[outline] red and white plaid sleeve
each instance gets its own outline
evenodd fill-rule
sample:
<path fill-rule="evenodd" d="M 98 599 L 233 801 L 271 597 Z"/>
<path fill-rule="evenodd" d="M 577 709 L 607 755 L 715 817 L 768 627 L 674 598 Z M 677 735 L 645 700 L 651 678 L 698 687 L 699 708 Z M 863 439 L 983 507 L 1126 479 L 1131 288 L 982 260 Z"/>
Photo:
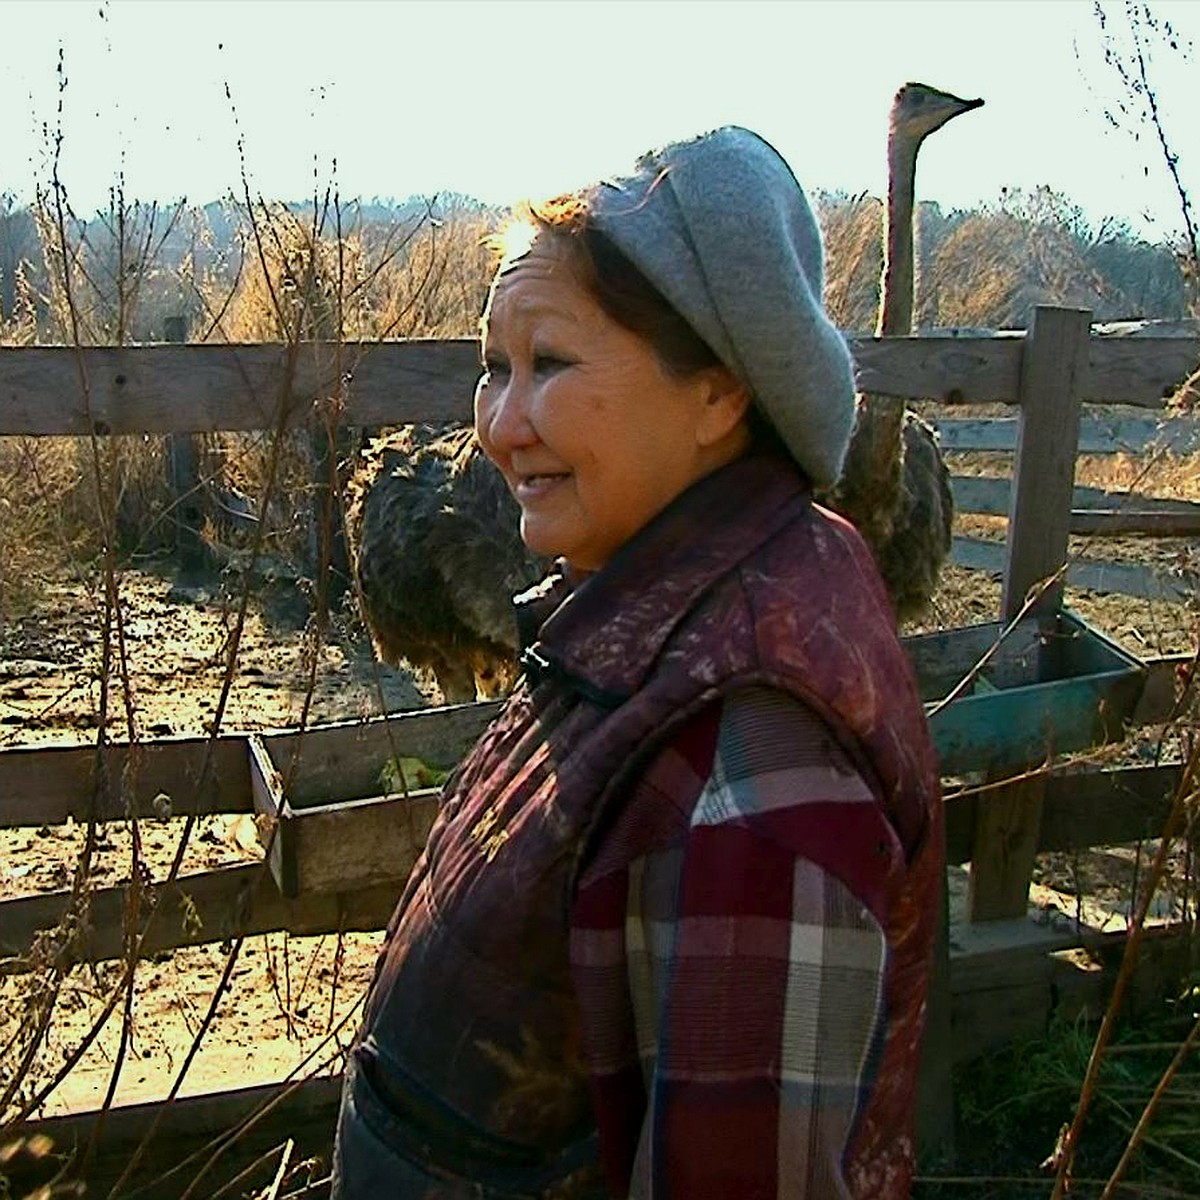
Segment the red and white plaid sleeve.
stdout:
<path fill-rule="evenodd" d="M 773 1200 L 848 1196 L 842 1169 L 856 1113 L 871 1088 L 873 1055 L 883 1034 L 883 988 L 888 951 L 880 916 L 862 899 L 881 858 L 903 853 L 872 792 L 822 721 L 806 706 L 778 691 L 759 687 L 741 692 L 697 718 L 650 767 L 582 880 L 576 903 L 572 948 L 604 1158 L 614 1194 L 637 1200 Z"/>

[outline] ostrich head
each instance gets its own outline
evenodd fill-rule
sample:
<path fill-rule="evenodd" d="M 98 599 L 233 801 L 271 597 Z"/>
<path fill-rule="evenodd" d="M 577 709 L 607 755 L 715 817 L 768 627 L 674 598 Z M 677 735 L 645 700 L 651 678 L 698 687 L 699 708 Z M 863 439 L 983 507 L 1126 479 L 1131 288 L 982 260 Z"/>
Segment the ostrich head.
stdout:
<path fill-rule="evenodd" d="M 914 287 L 913 224 L 916 160 L 924 139 L 956 116 L 983 106 L 983 99 L 965 100 L 925 84 L 908 82 L 896 93 L 890 113 L 888 139 L 888 193 L 884 237 L 884 265 L 877 333 L 908 335 L 911 331 Z M 894 432 L 899 436 L 898 424 Z"/>
<path fill-rule="evenodd" d="M 923 83 L 908 82 L 896 92 L 891 111 L 891 132 L 913 146 L 958 115 L 981 107 L 985 101 L 979 98 L 966 100 Z"/>

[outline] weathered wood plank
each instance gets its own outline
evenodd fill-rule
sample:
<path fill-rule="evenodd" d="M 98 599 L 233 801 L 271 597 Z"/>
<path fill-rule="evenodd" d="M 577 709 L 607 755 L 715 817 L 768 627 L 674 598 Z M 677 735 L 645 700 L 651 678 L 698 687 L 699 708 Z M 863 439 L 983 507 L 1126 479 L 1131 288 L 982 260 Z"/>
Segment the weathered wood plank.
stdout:
<path fill-rule="evenodd" d="M 178 1136 L 223 1134 L 250 1114 L 281 1095 L 287 1086 L 280 1082 L 179 1098 L 166 1108 L 158 1124 L 159 1136 L 166 1138 Z M 109 1110 L 104 1121 L 103 1142 L 108 1149 L 121 1143 L 135 1144 L 142 1139 L 150 1122 L 164 1106 L 159 1100 L 115 1106 Z M 341 1076 L 321 1075 L 298 1082 L 280 1106 L 295 1116 L 330 1111 L 340 1101 Z M 99 1115 L 96 1110 L 47 1117 L 27 1124 L 16 1132 L 41 1132 L 59 1144 L 82 1143 L 91 1136 Z"/>
<path fill-rule="evenodd" d="M 354 892 L 314 894 L 291 900 L 283 898 L 266 864 L 252 862 L 185 877 L 165 890 L 161 903 L 167 905 L 147 943 L 147 953 L 280 929 L 300 934 L 379 929 L 386 923 L 404 880 L 400 868 L 394 881 Z M 1125 843 L 1153 835 L 1161 828 L 1181 769 L 1177 764 L 1104 770 L 1054 771 L 1044 776 L 1044 794 L 1035 847 L 1038 852 Z M 37 930 L 53 928 L 67 907 L 68 893 L 60 892 L 0 902 L 0 953 L 8 956 L 22 953 Z M 80 956 L 91 961 L 117 957 L 122 953 L 123 888 L 98 889 L 91 902 L 91 936 L 79 949 Z M 958 863 L 971 859 L 978 813 L 996 799 L 1005 800 L 1004 788 L 982 795 L 952 795 L 947 802 L 947 862 Z M 179 894 L 189 895 L 202 922 L 198 928 L 183 922 Z"/>
<path fill-rule="evenodd" d="M 1089 345 L 1087 378 L 1082 397 L 1089 403 L 1108 404 L 1121 403 L 1159 409 L 1200 364 L 1200 338 L 1193 329 L 1181 335 L 1135 337 L 1113 336 L 1091 336 Z"/>
<path fill-rule="evenodd" d="M 1141 535 L 1155 537 L 1188 537 L 1200 535 L 1200 512 L 1172 512 L 1116 509 L 1098 510 L 1072 510 L 1069 521 L 1069 529 L 1072 534 L 1086 536 Z"/>
<path fill-rule="evenodd" d="M 1023 340 L 1020 336 L 951 338 L 911 337 L 852 337 L 849 341 L 856 368 L 858 387 L 865 392 L 958 404 L 1016 402 Z"/>
<path fill-rule="evenodd" d="M 1150 567 L 1136 564 L 1086 558 L 1073 558 L 1068 566 L 1066 580 L 1068 585 L 1101 593 L 1113 593 L 1159 600 L 1183 601 L 1194 595 L 1194 590 L 1186 581 L 1172 578 Z M 957 534 L 952 541 L 950 560 L 955 565 L 996 574 L 1003 574 L 1006 557 L 1006 543 Z"/>
<path fill-rule="evenodd" d="M 281 879 L 291 884 L 281 890 L 290 895 L 340 891 L 405 880 L 422 851 L 438 809 L 439 791 L 429 790 L 411 792 L 408 797 L 394 796 L 341 803 L 296 811 L 287 806 L 277 836 L 281 843 L 283 865 Z"/>
<path fill-rule="evenodd" d="M 957 1047 L 953 1029 L 953 984 L 950 959 L 950 911 L 946 875 L 943 869 L 940 880 L 938 926 L 935 934 L 933 962 L 926 1003 L 926 1021 L 917 1084 L 915 1123 L 919 1157 L 926 1162 L 953 1158 L 955 1116 L 952 1072 Z"/>
<path fill-rule="evenodd" d="M 1086 947 L 1086 954 L 1070 948 L 1045 952 L 1033 938 L 1028 946 L 1013 945 L 993 952 L 971 950 L 951 956 L 957 1062 L 967 1062 L 1018 1037 L 1043 1035 L 1053 1014 L 1069 1020 L 1081 1014 L 1098 1021 L 1105 1007 L 1127 939 L 1125 932 L 1097 933 L 1086 931 L 1071 938 L 1075 945 Z M 1146 930 L 1127 1001 L 1129 1009 L 1161 1008 L 1163 994 L 1176 988 L 1187 974 L 1189 937 L 1184 929 L 1162 926 Z"/>
<path fill-rule="evenodd" d="M 62 823 L 69 817 L 81 822 L 88 820 L 93 796 L 97 798 L 96 818 L 102 821 L 126 817 L 122 784 L 132 785 L 132 799 L 137 816 L 153 816 L 152 801 L 161 792 L 169 796 L 174 814 L 249 811 L 249 785 L 245 739 L 239 735 L 214 738 L 154 739 L 135 746 L 131 762 L 128 743 L 109 744 L 104 754 L 102 776 L 107 785 L 98 788 L 97 751 L 94 745 L 62 746 L 23 746 L 0 748 L 0 827 Z"/>
<path fill-rule="evenodd" d="M 1073 488 L 1072 511 L 1132 510 L 1140 512 L 1188 515 L 1200 514 L 1200 504 L 1192 501 L 1090 487 L 1080 485 Z M 956 475 L 951 478 L 957 510 L 988 515 L 1007 515 L 1011 502 L 1012 480 L 1007 476 L 974 476 Z"/>
<path fill-rule="evenodd" d="M 295 805 L 379 794 L 378 769 L 390 756 L 414 756 L 438 768 L 454 766 L 499 710 L 499 701 L 415 711 L 361 721 L 332 723 L 302 731 L 283 731 L 259 735 L 282 779 L 289 782 L 288 800 Z M 104 756 L 107 787 L 96 792 L 96 748 L 91 745 L 52 746 L 42 745 L 0 748 L 0 827 L 62 823 L 68 818 L 87 821 L 94 793 L 100 797 L 97 820 L 119 819 L 127 815 L 120 789 L 129 763 L 128 743 L 111 743 Z M 174 814 L 254 811 L 246 735 L 223 735 L 218 738 L 153 739 L 136 745 L 131 780 L 136 815 L 154 816 L 153 800 L 160 792 L 170 796 Z"/>
<path fill-rule="evenodd" d="M 1193 417 L 1157 419 L 1153 417 L 1109 417 L 1086 415 L 1081 420 L 1077 453 L 1089 454 L 1144 453 L 1151 451 L 1166 450 L 1176 454 L 1188 454 L 1200 451 L 1200 421 Z M 937 430 L 939 442 L 945 452 L 1006 452 L 1015 449 L 1018 423 L 1016 418 L 974 418 L 936 417 L 929 420 Z"/>
<path fill-rule="evenodd" d="M 1010 783 L 989 793 L 986 802 L 978 806 L 971 856 L 969 904 L 970 920 L 974 922 L 990 921 L 1023 915 L 1027 906 L 1029 884 L 1041 824 L 1045 786 L 1044 776 L 1033 775 Z"/>
<path fill-rule="evenodd" d="M 469 421 L 474 380 L 478 373 L 478 344 L 470 338 L 338 346 L 328 343 L 307 343 L 298 348 L 290 381 L 286 347 L 279 345 L 162 345 L 114 348 L 0 347 L 0 435 L 156 434 L 265 429 L 304 424 L 318 398 L 338 393 L 345 380 L 343 423 L 373 425 L 419 421 Z M 86 403 L 79 379 L 80 363 L 88 381 Z"/>
<path fill-rule="evenodd" d="M 1136 727 L 1166 723 L 1176 716 L 1176 700 L 1181 690 L 1182 674 L 1190 670 L 1196 661 L 1195 653 L 1182 652 L 1157 656 L 1143 660 L 1147 673 L 1146 683 L 1131 720 L 1131 726 Z"/>
<path fill-rule="evenodd" d="M 1142 496 L 1138 494 L 1092 488 L 1076 487 L 1073 492 L 1069 528 L 1071 534 L 1102 534 L 1137 533 L 1158 536 L 1190 536 L 1200 534 L 1200 504 L 1181 500 Z M 951 482 L 956 512 L 1006 517 L 1011 504 L 1012 482 L 1007 477 L 952 476 Z"/>
<path fill-rule="evenodd" d="M 500 700 L 402 713 L 360 721 L 325 724 L 300 732 L 262 734 L 262 741 L 282 782 L 284 797 L 294 807 L 328 803 L 332 800 L 372 797 L 380 794 L 379 770 L 389 758 L 412 756 L 431 766 L 448 769 L 459 761 L 501 708 Z"/>
<path fill-rule="evenodd" d="M 155 918 L 143 949 L 146 954 L 279 930 L 301 935 L 347 931 L 374 931 L 384 927 L 399 895 L 404 878 L 355 892 L 314 894 L 297 899 L 283 898 L 267 866 L 261 862 L 228 866 L 184 877 L 155 889 L 163 912 Z M 24 954 L 38 930 L 53 929 L 67 910 L 71 893 L 62 891 L 0 901 L 0 956 L 9 957 Z M 94 962 L 122 956 L 125 887 L 98 888 L 90 897 L 89 926 L 74 952 L 77 960 Z M 189 897 L 188 920 L 184 920 L 183 896 Z"/>
<path fill-rule="evenodd" d="M 1116 845 L 1158 836 L 1161 832 L 1181 777 L 1181 765 L 1174 763 L 1165 765 L 1146 765 L 1050 776 L 1047 781 L 1047 796 L 1043 809 L 1038 844 L 1039 852 L 1080 850 L 1097 846 Z"/>
<path fill-rule="evenodd" d="M 226 1150 L 205 1178 L 199 1194 L 210 1197 L 258 1157 L 292 1137 L 296 1144 L 295 1161 L 316 1154 L 328 1167 L 341 1089 L 341 1075 L 319 1075 L 288 1085 L 281 1082 L 180 1098 L 169 1104 L 162 1100 L 115 1106 L 102 1115 L 97 1109 L 27 1121 L 16 1134 L 49 1136 L 58 1154 L 87 1146 L 103 1121 L 96 1154 L 88 1165 L 88 1194 L 107 1195 L 127 1166 L 130 1154 L 140 1145 L 153 1122 L 156 1136 L 132 1177 L 126 1181 L 122 1194 L 132 1189 L 141 1200 L 177 1200 L 213 1152 L 211 1143 L 270 1105 L 270 1110 L 231 1148 Z M 254 1177 L 243 1180 L 235 1195 L 247 1195 L 254 1184 L 256 1194 L 264 1194 L 278 1159 L 278 1154 Z M 18 1195 L 26 1194 L 18 1182 Z M 328 1181 L 322 1194 L 328 1196 Z"/>
<path fill-rule="evenodd" d="M 1019 432 L 1013 470 L 1014 483 L 1001 610 L 1002 619 L 1011 619 L 1021 607 L 1030 588 L 1050 576 L 1067 560 L 1068 529 L 1082 393 L 1086 377 L 1090 312 L 1082 310 L 1037 307 L 1027 336 L 1021 368 Z M 1061 604 L 1062 582 L 1044 591 L 1038 606 L 1048 610 Z"/>
<path fill-rule="evenodd" d="M 162 434 L 275 428 L 283 408 L 289 428 L 306 421 L 317 398 L 339 393 L 342 423 L 368 425 L 469 420 L 479 356 L 473 338 L 360 344 L 307 343 L 299 348 L 292 369 L 283 345 L 167 345 L 87 348 L 55 347 L 0 347 L 0 435 Z M 993 336 L 888 338 L 854 337 L 849 339 L 864 390 L 955 403 L 1016 402 L 1023 336 L 1012 331 Z M 1086 401 L 1161 407 L 1162 399 L 1200 360 L 1200 336 L 1096 337 L 1090 347 Z"/>
<path fill-rule="evenodd" d="M 1061 770 L 1046 774 L 1040 825 L 1036 843 L 1037 852 L 1078 850 L 1103 845 L 1118 845 L 1154 836 L 1162 829 L 1181 770 L 1178 764 L 1065 772 Z M 1006 784 L 983 793 L 952 794 L 946 801 L 947 862 L 953 864 L 968 863 L 974 850 L 974 835 L 979 811 L 1016 784 Z"/>
<path fill-rule="evenodd" d="M 1037 308 L 1027 334 L 1021 362 L 1019 395 L 1020 412 L 1013 472 L 1014 482 L 1000 611 L 1002 620 L 1013 620 L 1033 586 L 1055 573 L 1067 558 L 1069 518 L 1082 397 L 1088 364 L 1090 313 L 1085 310 Z M 1018 782 L 977 810 L 970 876 L 969 919 L 975 922 L 1022 916 L 1025 910 L 1041 818 L 1045 781 L 1036 775 Z M 1063 583 L 1061 579 L 1043 590 L 1036 608 L 1047 613 L 1062 605 Z M 999 782 L 996 774 L 988 774 L 989 782 Z"/>

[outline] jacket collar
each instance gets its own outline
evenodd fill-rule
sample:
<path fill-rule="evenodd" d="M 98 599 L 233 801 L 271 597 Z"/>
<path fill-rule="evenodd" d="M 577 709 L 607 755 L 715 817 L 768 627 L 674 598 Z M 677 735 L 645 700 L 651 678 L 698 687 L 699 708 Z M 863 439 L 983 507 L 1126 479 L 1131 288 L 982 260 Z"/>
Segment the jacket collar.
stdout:
<path fill-rule="evenodd" d="M 600 570 L 573 587 L 562 569 L 516 599 L 519 626 L 526 649 L 521 657 L 531 686 L 548 676 L 559 677 L 594 702 L 614 709 L 640 687 L 675 627 L 700 596 L 811 503 L 810 487 L 791 460 L 771 451 L 754 449 L 697 482 L 657 515 Z"/>

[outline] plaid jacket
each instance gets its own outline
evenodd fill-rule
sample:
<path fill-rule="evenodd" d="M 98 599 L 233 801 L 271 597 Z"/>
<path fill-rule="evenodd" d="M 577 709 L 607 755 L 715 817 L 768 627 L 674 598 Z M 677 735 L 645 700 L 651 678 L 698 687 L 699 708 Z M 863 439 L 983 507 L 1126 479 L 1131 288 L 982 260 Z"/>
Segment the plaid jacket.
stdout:
<path fill-rule="evenodd" d="M 776 689 L 746 688 L 699 713 L 654 760 L 580 880 L 570 952 L 590 1046 L 601 1142 L 617 1195 L 698 1199 L 743 1197 L 836 1198 L 850 1195 L 845 1171 L 855 1117 L 869 1101 L 886 1015 L 887 936 L 877 917 L 856 897 L 851 883 L 823 867 L 806 834 L 805 808 L 819 805 L 831 837 L 860 837 L 862 809 L 877 809 L 877 798 L 813 710 Z M 895 838 L 880 830 L 896 854 Z"/>
<path fill-rule="evenodd" d="M 524 609 L 535 632 L 524 680 L 447 787 L 440 814 L 395 913 L 343 1094 L 335 1196 L 590 1197 L 609 1196 L 800 1196 L 797 1180 L 837 1180 L 850 1196 L 906 1196 L 912 1167 L 911 1111 L 937 893 L 942 833 L 937 774 L 919 699 L 870 555 L 848 524 L 816 508 L 790 462 L 754 453 L 693 486 L 574 592 L 553 578 Z M 811 710 L 837 749 L 822 765 L 845 761 L 845 784 L 789 804 L 787 775 L 809 768 L 801 742 L 784 751 L 776 793 L 767 740 L 737 722 L 746 695 L 758 722 L 762 689 L 781 694 L 792 721 Z M 860 983 L 875 995 L 844 1028 L 833 1020 Z M 679 891 L 675 916 L 656 890 L 674 878 Z M 783 873 L 792 883 L 780 896 L 756 886 Z M 723 746 L 704 772 L 703 737 Z M 818 980 L 809 968 L 829 948 Z M 844 986 L 831 982 L 848 955 Z"/>

